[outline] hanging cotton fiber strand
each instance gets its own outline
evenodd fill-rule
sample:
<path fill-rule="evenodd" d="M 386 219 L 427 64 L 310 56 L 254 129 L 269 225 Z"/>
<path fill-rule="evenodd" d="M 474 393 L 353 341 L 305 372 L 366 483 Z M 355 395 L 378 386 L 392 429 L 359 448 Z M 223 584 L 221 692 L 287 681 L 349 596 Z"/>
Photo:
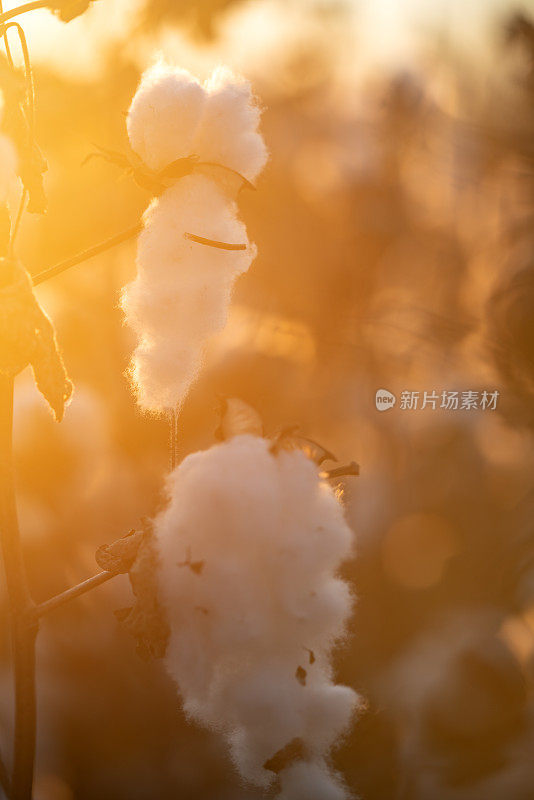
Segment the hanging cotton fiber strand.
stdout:
<path fill-rule="evenodd" d="M 261 113 L 254 101 L 249 84 L 225 68 L 218 68 L 203 85 L 185 70 L 160 63 L 144 73 L 129 110 L 127 125 L 131 147 L 140 161 L 146 184 L 149 173 L 157 195 L 144 215 L 144 229 L 139 237 L 136 280 L 125 289 L 122 300 L 127 322 L 134 328 L 138 339 L 130 370 L 140 406 L 149 411 L 160 412 L 182 403 L 201 366 L 204 349 L 209 339 L 225 326 L 233 284 L 238 276 L 247 271 L 256 254 L 255 246 L 249 243 L 244 224 L 238 220 L 236 198 L 239 188 L 258 177 L 267 159 L 266 147 L 258 128 Z M 245 245 L 244 249 L 225 249 L 224 245 Z"/>
<path fill-rule="evenodd" d="M 316 466 L 301 450 L 273 452 L 272 442 L 253 435 L 239 435 L 228 441 L 187 457 L 168 478 L 168 506 L 154 521 L 154 535 L 159 558 L 159 594 L 169 622 L 170 635 L 166 664 L 181 693 L 186 714 L 195 721 L 221 733 L 227 741 L 242 779 L 265 789 L 279 781 L 280 800 L 344 800 L 347 791 L 328 765 L 329 750 L 350 724 L 358 699 L 353 689 L 334 683 L 331 661 L 331 649 L 343 634 L 352 604 L 350 589 L 335 573 L 352 550 L 352 536 L 335 493 L 321 477 Z"/>

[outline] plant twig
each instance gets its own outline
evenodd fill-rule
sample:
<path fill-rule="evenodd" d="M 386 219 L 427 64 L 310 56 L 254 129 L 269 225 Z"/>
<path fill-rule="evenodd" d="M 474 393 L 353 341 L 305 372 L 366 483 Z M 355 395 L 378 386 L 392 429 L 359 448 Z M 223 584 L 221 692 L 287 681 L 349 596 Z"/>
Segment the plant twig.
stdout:
<path fill-rule="evenodd" d="M 138 235 L 142 229 L 142 223 L 138 223 L 137 225 L 124 231 L 65 260 L 32 276 L 33 284 L 37 285 L 63 272 L 72 267 L 77 265 L 118 245 Z"/>
<path fill-rule="evenodd" d="M 39 618 L 72 600 L 115 577 L 121 573 L 115 572 L 103 571 L 75 586 L 70 588 L 46 601 L 35 606 L 34 611 L 34 615 Z"/>
<path fill-rule="evenodd" d="M 29 590 L 23 558 L 16 509 L 12 455 L 13 395 L 13 377 L 0 374 L 0 535 L 11 615 L 11 636 L 13 653 L 15 692 L 15 724 L 13 773 L 11 784 L 11 800 L 31 800 L 35 751 L 36 725 L 35 669 L 35 642 L 38 626 L 33 614 L 34 606 Z"/>
<path fill-rule="evenodd" d="M 49 0 L 33 0 L 33 2 L 28 2 L 23 4 L 0 15 L 0 25 L 15 17 L 28 12 L 42 8 L 46 8 L 49 4 Z"/>

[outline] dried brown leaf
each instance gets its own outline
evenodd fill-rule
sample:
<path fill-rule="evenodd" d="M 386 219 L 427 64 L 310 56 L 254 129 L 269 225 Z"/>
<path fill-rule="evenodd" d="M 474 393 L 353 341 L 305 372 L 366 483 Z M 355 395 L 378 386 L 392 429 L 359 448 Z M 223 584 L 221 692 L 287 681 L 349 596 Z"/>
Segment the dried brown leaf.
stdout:
<path fill-rule="evenodd" d="M 62 420 L 65 405 L 72 392 L 72 384 L 67 375 L 62 359 L 58 350 L 54 327 L 34 296 L 31 277 L 21 264 L 13 260 L 0 259 L 0 372 L 14 376 L 31 363 L 37 385 L 51 407 L 57 420 Z"/>
<path fill-rule="evenodd" d="M 130 571 L 137 556 L 138 551 L 144 536 L 143 532 L 132 530 L 129 533 L 112 543 L 100 546 L 96 551 L 95 558 L 98 564 L 103 570 L 119 574 L 125 573 Z"/>

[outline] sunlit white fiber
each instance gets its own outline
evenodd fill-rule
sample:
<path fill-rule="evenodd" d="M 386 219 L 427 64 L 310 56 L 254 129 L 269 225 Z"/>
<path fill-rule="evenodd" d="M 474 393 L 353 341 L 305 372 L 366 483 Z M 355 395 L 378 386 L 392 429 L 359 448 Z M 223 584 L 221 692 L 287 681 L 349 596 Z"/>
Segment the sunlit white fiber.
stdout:
<path fill-rule="evenodd" d="M 350 724 L 358 696 L 348 687 L 334 684 L 330 658 L 333 645 L 342 636 L 353 603 L 348 586 L 335 573 L 351 552 L 352 537 L 336 494 L 319 476 L 316 465 L 300 451 L 272 453 L 267 439 L 241 434 L 228 441 L 187 457 L 167 480 L 168 505 L 155 519 L 154 528 L 160 559 L 160 591 L 171 629 L 166 665 L 179 688 L 187 716 L 225 736 L 239 772 L 246 781 L 266 788 L 277 778 L 263 765 L 296 739 L 303 753 L 290 761 L 280 773 L 282 800 L 342 800 L 347 794 L 326 763 L 330 749 Z"/>
<path fill-rule="evenodd" d="M 144 217 L 144 229 L 139 238 L 136 280 L 125 289 L 122 302 L 127 321 L 137 333 L 138 345 L 132 360 L 131 373 L 140 406 L 156 412 L 181 404 L 200 368 L 204 349 L 209 338 L 225 326 L 233 284 L 237 277 L 248 269 L 256 254 L 255 246 L 249 243 L 245 227 L 237 217 L 236 189 L 229 172 L 214 168 L 213 172 L 196 172 L 177 181 L 152 202 Z M 260 114 L 248 83 L 221 67 L 202 85 L 186 71 L 160 62 L 144 74 L 128 113 L 128 131 L 132 148 L 149 168 L 158 172 L 179 159 L 195 154 L 201 162 L 212 162 L 236 171 L 252 182 L 257 176 L 267 160 L 265 144 L 258 130 Z M 208 239 L 226 243 L 247 245 L 246 250 L 230 251 L 200 244 L 183 237 L 186 232 Z"/>

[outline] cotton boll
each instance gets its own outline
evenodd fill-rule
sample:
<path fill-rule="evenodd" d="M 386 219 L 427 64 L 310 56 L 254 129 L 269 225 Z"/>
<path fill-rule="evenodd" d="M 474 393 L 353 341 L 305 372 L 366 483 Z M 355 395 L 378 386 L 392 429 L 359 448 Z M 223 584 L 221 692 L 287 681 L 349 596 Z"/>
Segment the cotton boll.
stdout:
<path fill-rule="evenodd" d="M 277 800 L 345 800 L 347 796 L 346 791 L 331 775 L 327 768 L 323 765 L 304 762 L 295 764 L 283 771 L 281 775 L 283 789 Z"/>
<path fill-rule="evenodd" d="M 351 549 L 351 535 L 332 489 L 321 480 L 317 467 L 300 451 L 272 453 L 269 441 L 252 435 L 239 435 L 219 445 L 187 457 L 168 479 L 168 505 L 154 521 L 154 533 L 160 557 L 160 593 L 171 631 L 166 664 L 181 693 L 186 713 L 197 722 L 221 732 L 228 742 L 236 766 L 244 779 L 264 788 L 272 783 L 275 775 L 263 765 L 295 739 L 301 740 L 307 755 L 328 792 L 320 799 L 345 797 L 322 763 L 334 743 L 349 725 L 358 700 L 354 690 L 333 683 L 330 657 L 333 644 L 343 632 L 352 605 L 351 592 L 335 573 Z M 294 800 L 301 796 L 292 772 L 284 769 L 281 796 Z M 328 555 L 329 539 L 337 558 Z M 323 529 L 317 536 L 317 515 Z M 286 772 L 291 788 L 284 784 Z"/>
<path fill-rule="evenodd" d="M 237 208 L 228 177 L 233 169 L 248 178 L 255 178 L 266 161 L 266 149 L 259 130 L 259 111 L 253 101 L 249 84 L 226 70 L 220 70 L 203 86 L 186 71 L 159 62 L 144 74 L 131 105 L 127 123 L 131 146 L 147 167 L 158 172 L 178 159 L 194 155 L 202 162 L 214 162 L 224 169 L 201 167 L 164 190 L 159 198 L 153 201 L 144 216 L 144 229 L 139 239 L 137 279 L 124 290 L 122 302 L 127 321 L 137 333 L 139 343 L 130 370 L 139 403 L 146 410 L 157 412 L 181 405 L 200 368 L 208 340 L 225 327 L 233 285 L 237 277 L 247 271 L 257 252 L 248 241 L 245 226 L 237 219 Z M 186 233 L 217 242 L 244 245 L 242 250 L 222 249 L 189 240 Z"/>

